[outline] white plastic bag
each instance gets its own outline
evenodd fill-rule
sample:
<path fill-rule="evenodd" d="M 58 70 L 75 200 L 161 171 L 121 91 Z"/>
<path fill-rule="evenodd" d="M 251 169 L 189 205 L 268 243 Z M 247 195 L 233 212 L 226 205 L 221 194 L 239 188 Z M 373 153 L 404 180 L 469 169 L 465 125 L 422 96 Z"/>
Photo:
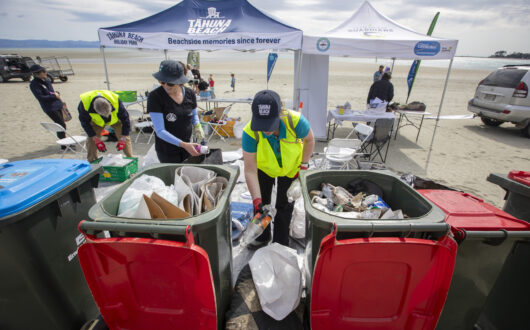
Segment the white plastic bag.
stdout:
<path fill-rule="evenodd" d="M 294 238 L 305 238 L 305 232 L 306 224 L 304 202 L 303 198 L 299 198 L 295 201 L 292 219 L 290 225 L 290 236 Z"/>
<path fill-rule="evenodd" d="M 240 147 L 238 150 L 234 151 L 230 151 L 222 152 L 222 158 L 224 163 L 231 162 L 235 161 L 242 158 L 243 157 L 242 150 Z"/>
<path fill-rule="evenodd" d="M 242 138 L 243 130 L 247 123 L 248 122 L 243 121 L 239 120 L 241 121 L 236 121 L 233 128 L 234 136 L 235 138 L 240 139 Z"/>
<path fill-rule="evenodd" d="M 142 168 L 144 168 L 152 164 L 156 164 L 160 163 L 155 148 L 155 144 L 153 144 L 148 151 L 145 156 L 142 166 Z"/>
<path fill-rule="evenodd" d="M 287 195 L 288 200 L 289 204 L 298 199 L 302 196 L 301 184 L 299 179 L 295 179 L 291 184 L 287 191 L 286 195 Z"/>
<path fill-rule="evenodd" d="M 288 315 L 298 306 L 302 289 L 302 275 L 298 263 L 297 254 L 295 250 L 277 243 L 273 243 L 256 251 L 249 263 L 253 279 L 263 311 L 276 320 L 282 320 Z"/>
<path fill-rule="evenodd" d="M 118 211 L 118 216 L 133 216 L 139 204 L 143 194 L 150 196 L 155 189 L 156 188 L 164 188 L 165 186 L 164 182 L 159 178 L 154 176 L 146 175 L 141 175 L 126 189 L 121 198 Z"/>

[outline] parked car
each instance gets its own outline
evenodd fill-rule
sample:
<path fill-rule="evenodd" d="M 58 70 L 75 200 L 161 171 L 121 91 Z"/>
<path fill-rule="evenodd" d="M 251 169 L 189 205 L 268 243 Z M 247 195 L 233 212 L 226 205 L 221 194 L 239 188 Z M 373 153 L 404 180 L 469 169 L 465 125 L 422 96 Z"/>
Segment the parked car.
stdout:
<path fill-rule="evenodd" d="M 31 77 L 31 74 L 28 67 L 36 63 L 29 57 L 23 57 L 19 55 L 15 54 L 10 54 L 8 55 L 0 55 L 0 82 L 5 82 L 13 78 L 20 78 L 24 81 L 29 81 Z"/>
<path fill-rule="evenodd" d="M 525 136 L 530 137 L 530 99 L 528 91 L 528 87 L 530 84 L 530 64 L 524 64 L 522 65 L 507 65 L 491 73 L 483 80 L 479 82 L 474 97 L 468 103 L 468 111 L 478 114 L 484 124 L 491 126 L 498 126 L 505 122 L 510 122 L 521 128 L 522 132 Z"/>

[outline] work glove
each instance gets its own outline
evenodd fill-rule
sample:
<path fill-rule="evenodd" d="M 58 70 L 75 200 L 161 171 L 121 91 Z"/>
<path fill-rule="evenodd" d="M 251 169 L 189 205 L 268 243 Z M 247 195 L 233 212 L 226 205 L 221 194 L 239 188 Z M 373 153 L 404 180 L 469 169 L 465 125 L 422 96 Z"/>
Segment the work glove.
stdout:
<path fill-rule="evenodd" d="M 102 152 L 105 152 L 107 150 L 105 145 L 103 141 L 97 137 L 93 137 L 93 140 L 96 145 L 97 149 Z"/>
<path fill-rule="evenodd" d="M 116 148 L 117 146 L 117 151 L 120 151 L 124 149 L 126 144 L 125 139 L 125 137 L 122 137 L 118 142 Z"/>
<path fill-rule="evenodd" d="M 202 130 L 202 126 L 200 123 L 196 123 L 194 127 L 194 132 L 196 141 L 199 142 L 205 139 L 205 135 L 203 129 Z"/>
<path fill-rule="evenodd" d="M 263 214 L 263 209 L 262 198 L 256 198 L 253 200 L 254 210 L 254 214 L 255 216 L 258 212 L 259 213 Z"/>
<path fill-rule="evenodd" d="M 299 174 L 301 170 L 305 170 L 309 169 L 309 164 L 307 163 L 301 163 L 299 167 L 299 170 L 294 177 L 294 179 L 298 178 Z"/>

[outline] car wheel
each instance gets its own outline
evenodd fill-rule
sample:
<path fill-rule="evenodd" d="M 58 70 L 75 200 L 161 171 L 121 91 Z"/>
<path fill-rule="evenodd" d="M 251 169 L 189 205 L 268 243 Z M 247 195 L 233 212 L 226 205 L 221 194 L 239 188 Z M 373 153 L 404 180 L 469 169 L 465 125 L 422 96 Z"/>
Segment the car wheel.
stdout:
<path fill-rule="evenodd" d="M 29 78 L 31 77 L 27 76 L 22 78 L 23 80 L 23 81 L 27 82 L 31 79 Z"/>
<path fill-rule="evenodd" d="M 530 122 L 526 127 L 521 130 L 522 134 L 527 137 L 530 138 Z"/>
<path fill-rule="evenodd" d="M 66 82 L 68 79 L 68 77 L 66 76 L 61 76 L 59 77 L 62 82 Z"/>
<path fill-rule="evenodd" d="M 7 80 L 4 76 L 0 74 L 0 82 L 2 82 L 2 83 L 7 81 Z"/>
<path fill-rule="evenodd" d="M 484 117 L 481 117 L 482 122 L 488 126 L 496 127 L 502 124 L 504 122 L 493 119 Z"/>
<path fill-rule="evenodd" d="M 47 77 L 50 81 L 52 83 L 54 83 L 54 79 L 53 76 L 52 76 L 48 74 Z"/>

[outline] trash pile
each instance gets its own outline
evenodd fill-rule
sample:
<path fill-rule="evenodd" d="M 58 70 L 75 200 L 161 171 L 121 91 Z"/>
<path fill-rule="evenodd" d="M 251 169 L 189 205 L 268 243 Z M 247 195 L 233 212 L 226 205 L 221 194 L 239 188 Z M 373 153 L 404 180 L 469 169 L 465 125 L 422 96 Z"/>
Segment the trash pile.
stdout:
<path fill-rule="evenodd" d="M 382 198 L 383 194 L 381 188 L 371 181 L 362 179 L 358 179 L 349 183 L 346 188 L 340 186 L 336 186 L 325 182 L 321 184 L 321 190 L 313 190 L 309 193 L 312 206 L 317 209 L 330 214 L 347 218 L 356 219 L 375 219 L 388 220 L 403 219 L 407 217 L 401 210 L 392 210 L 388 204 Z"/>
<path fill-rule="evenodd" d="M 128 164 L 134 160 L 130 159 L 124 158 L 123 154 L 109 154 L 101 157 L 102 158 L 100 162 L 99 161 L 99 165 L 104 166 L 115 166 L 122 167 Z"/>
<path fill-rule="evenodd" d="M 158 177 L 144 174 L 136 179 L 125 191 L 120 201 L 118 212 L 118 216 L 123 217 L 145 219 L 179 219 L 197 215 L 215 208 L 228 183 L 227 179 L 217 175 L 214 171 L 202 168 L 190 166 L 183 166 L 176 169 L 174 184 L 168 186 Z"/>

